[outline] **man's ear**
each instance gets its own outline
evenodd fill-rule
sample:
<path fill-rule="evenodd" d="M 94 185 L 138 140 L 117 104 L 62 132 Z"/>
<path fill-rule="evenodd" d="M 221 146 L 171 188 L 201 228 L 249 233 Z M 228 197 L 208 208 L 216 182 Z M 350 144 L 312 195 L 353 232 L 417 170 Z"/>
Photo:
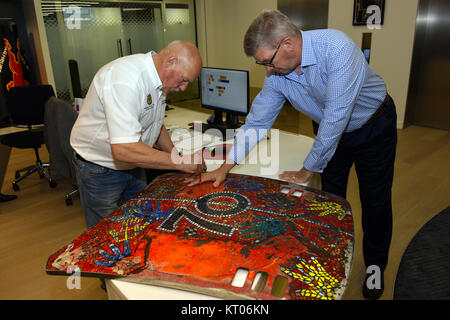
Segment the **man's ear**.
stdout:
<path fill-rule="evenodd" d="M 175 56 L 171 56 L 173 55 L 169 56 L 167 60 L 166 61 L 167 67 L 170 69 L 174 68 L 177 64 L 178 62 L 178 58 Z"/>
<path fill-rule="evenodd" d="M 283 41 L 282 45 L 284 45 L 286 50 L 289 52 L 293 52 L 291 51 L 295 50 L 295 44 L 292 37 L 288 36 Z"/>

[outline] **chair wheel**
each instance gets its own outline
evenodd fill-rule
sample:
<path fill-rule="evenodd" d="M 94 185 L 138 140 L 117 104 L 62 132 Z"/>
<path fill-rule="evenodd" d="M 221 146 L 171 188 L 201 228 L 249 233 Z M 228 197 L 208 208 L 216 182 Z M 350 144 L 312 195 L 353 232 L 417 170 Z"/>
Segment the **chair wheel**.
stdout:
<path fill-rule="evenodd" d="M 69 206 L 73 204 L 72 199 L 68 197 L 65 199 L 65 201 L 67 206 Z"/>
<path fill-rule="evenodd" d="M 49 181 L 49 184 L 51 188 L 55 188 L 56 186 L 57 185 L 55 181 Z"/>
<path fill-rule="evenodd" d="M 14 191 L 18 191 L 20 189 L 18 185 L 17 184 L 13 182 L 12 185 Z"/>

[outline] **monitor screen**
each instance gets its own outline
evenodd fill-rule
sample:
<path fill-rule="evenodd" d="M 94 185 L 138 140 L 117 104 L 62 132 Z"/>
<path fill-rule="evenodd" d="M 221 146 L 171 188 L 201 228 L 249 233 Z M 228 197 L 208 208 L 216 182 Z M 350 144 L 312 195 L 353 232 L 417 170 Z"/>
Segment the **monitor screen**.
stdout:
<path fill-rule="evenodd" d="M 248 71 L 242 70 L 225 69 L 204 67 L 201 73 L 201 94 L 202 106 L 210 109 L 236 113 L 242 115 L 247 115 L 249 107 L 249 80 Z"/>

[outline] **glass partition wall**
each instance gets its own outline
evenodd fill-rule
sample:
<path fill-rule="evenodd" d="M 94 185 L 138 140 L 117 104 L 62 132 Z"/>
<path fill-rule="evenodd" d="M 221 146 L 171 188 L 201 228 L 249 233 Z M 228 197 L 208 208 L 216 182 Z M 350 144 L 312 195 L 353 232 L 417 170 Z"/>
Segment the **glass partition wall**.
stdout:
<path fill-rule="evenodd" d="M 119 57 L 137 53 L 146 53 L 152 50 L 158 51 L 174 40 L 186 40 L 196 44 L 195 0 L 159 1 L 68 1 L 42 0 L 41 4 L 55 82 L 57 96 L 62 99 L 70 101 L 74 98 L 84 97 L 94 76 L 98 69 L 107 63 Z M 190 85 L 185 92 L 172 93 L 166 98 L 170 101 L 198 98 L 198 82 Z"/>

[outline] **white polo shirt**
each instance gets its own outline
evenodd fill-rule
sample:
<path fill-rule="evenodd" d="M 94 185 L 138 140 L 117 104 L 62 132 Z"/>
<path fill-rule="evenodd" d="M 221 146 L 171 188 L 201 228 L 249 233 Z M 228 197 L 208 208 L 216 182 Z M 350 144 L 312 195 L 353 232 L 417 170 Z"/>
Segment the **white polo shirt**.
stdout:
<path fill-rule="evenodd" d="M 113 159 L 110 144 L 142 142 L 152 147 L 158 138 L 164 120 L 165 110 L 165 95 L 162 91 L 162 84 L 152 59 L 153 51 L 146 54 L 136 54 L 117 59 L 105 65 L 97 72 L 83 101 L 81 110 L 72 130 L 70 141 L 71 145 L 78 154 L 85 159 L 102 166 L 118 170 L 134 169 L 133 165 Z"/>

